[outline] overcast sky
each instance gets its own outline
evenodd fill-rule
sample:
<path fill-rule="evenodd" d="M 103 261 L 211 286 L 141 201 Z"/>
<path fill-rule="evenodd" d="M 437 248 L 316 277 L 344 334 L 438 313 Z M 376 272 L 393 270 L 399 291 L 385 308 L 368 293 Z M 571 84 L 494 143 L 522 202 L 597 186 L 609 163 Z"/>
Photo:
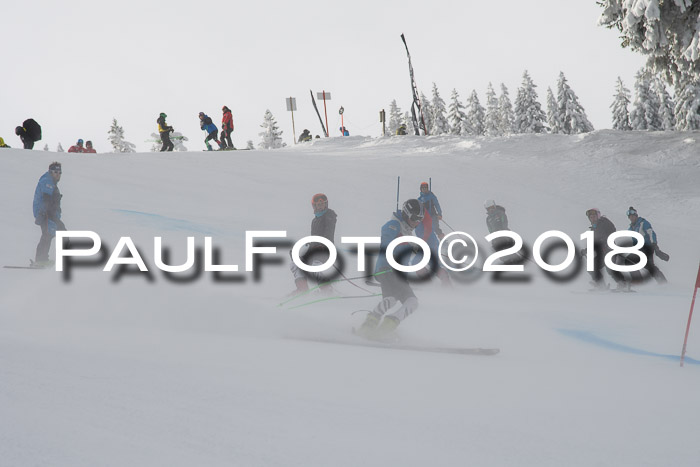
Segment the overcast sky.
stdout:
<path fill-rule="evenodd" d="M 241 148 L 251 138 L 257 146 L 264 110 L 270 109 L 283 130 L 286 144 L 292 144 L 292 118 L 285 105 L 285 97 L 297 97 L 296 136 L 305 128 L 318 135 L 322 131 L 310 101 L 309 90 L 332 92 L 327 111 L 332 136 L 338 134 L 340 105 L 345 108 L 345 123 L 352 135 L 381 135 L 378 112 L 395 98 L 402 110 L 409 110 L 411 94 L 406 55 L 400 34 L 406 34 L 419 89 L 429 97 L 434 81 L 446 103 L 455 87 L 464 101 L 475 88 L 483 105 L 489 81 L 500 94 L 500 82 L 506 83 L 513 101 L 525 68 L 538 86 L 539 100 L 546 109 L 546 88 L 555 86 L 559 71 L 563 71 L 596 129 L 611 128 L 610 110 L 616 77 L 620 75 L 628 88 L 633 89 L 634 74 L 644 64 L 644 57 L 620 47 L 617 32 L 595 25 L 602 9 L 592 0 L 411 1 L 295 2 L 214 2 L 126 0 L 105 2 L 100 0 L 39 1 L 6 3 L 0 33 L 3 67 L 0 95 L 0 135 L 13 147 L 22 146 L 13 128 L 31 116 L 42 125 L 44 138 L 34 149 L 61 144 L 66 149 L 78 139 L 92 140 L 99 152 L 111 151 L 106 135 L 114 116 L 125 129 L 126 139 L 147 151 L 159 112 L 167 112 L 169 123 L 190 138 L 189 149 L 205 149 L 197 115 L 202 110 L 220 126 L 222 105 L 232 108 L 235 123 L 234 144 Z"/>

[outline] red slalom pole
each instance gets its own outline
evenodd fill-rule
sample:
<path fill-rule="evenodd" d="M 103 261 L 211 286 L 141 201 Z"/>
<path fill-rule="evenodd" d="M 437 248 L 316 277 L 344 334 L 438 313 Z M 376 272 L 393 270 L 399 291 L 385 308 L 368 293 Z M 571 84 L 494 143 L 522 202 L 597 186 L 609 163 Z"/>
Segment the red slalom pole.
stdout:
<path fill-rule="evenodd" d="M 691 304 L 689 316 L 687 324 L 683 346 L 680 361 L 680 366 L 683 367 L 684 359 L 686 353 L 686 349 L 689 332 L 693 311 L 696 297 L 698 288 L 700 288 L 700 267 L 699 265 L 698 273 L 695 284 L 693 296 Z"/>

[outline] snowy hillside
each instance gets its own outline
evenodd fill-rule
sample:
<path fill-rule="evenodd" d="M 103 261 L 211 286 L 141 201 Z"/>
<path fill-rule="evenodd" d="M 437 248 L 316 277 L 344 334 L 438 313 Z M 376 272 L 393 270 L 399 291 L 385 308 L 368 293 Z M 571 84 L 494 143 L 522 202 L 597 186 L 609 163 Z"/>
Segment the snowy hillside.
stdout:
<path fill-rule="evenodd" d="M 200 248 L 208 235 L 222 252 L 220 263 L 240 265 L 239 281 L 216 282 L 211 272 L 186 283 L 171 282 L 161 271 L 117 277 L 96 267 L 74 268 L 70 282 L 53 270 L 0 269 L 0 465 L 105 466 L 141 465 L 274 466 L 697 466 L 699 455 L 700 322 L 690 332 L 687 365 L 679 369 L 678 361 L 700 256 L 700 132 L 598 132 L 582 135 L 522 135 L 506 138 L 467 139 L 458 137 L 331 138 L 270 151 L 145 153 L 91 155 L 0 149 L 4 169 L 0 175 L 3 227 L 0 237 L 0 263 L 24 266 L 33 255 L 41 230 L 32 223 L 31 204 L 36 182 L 54 159 L 62 162 L 63 219 L 69 229 L 96 231 L 111 251 L 121 236 L 131 236 L 147 264 L 153 266 L 153 238 L 159 235 L 172 251 L 171 264 L 185 262 L 185 238 L 192 235 Z M 651 222 L 670 261 L 657 263 L 670 282 L 662 287 L 650 281 L 629 294 L 587 294 L 589 277 L 585 272 L 568 282 L 554 283 L 529 261 L 525 266 L 528 282 L 494 283 L 488 273 L 447 290 L 436 280 L 414 286 L 421 307 L 398 328 L 403 343 L 416 345 L 501 348 L 497 356 L 455 355 L 311 342 L 307 338 L 352 342 L 351 330 L 378 301 L 378 297 L 335 299 L 292 308 L 323 297 L 312 293 L 279 306 L 294 286 L 285 248 L 277 253 L 283 264 L 262 264 L 260 281 L 244 271 L 245 231 L 284 230 L 292 241 L 308 234 L 312 218 L 311 195 L 323 191 L 338 214 L 337 245 L 341 236 L 376 236 L 396 206 L 397 176 L 401 177 L 401 200 L 419 196 L 419 183 L 430 178 L 448 224 L 481 240 L 487 233 L 483 202 L 490 197 L 506 207 L 511 227 L 530 247 L 545 230 L 563 230 L 581 247 L 579 236 L 589 228 L 585 210 L 597 206 L 621 231 L 629 225 L 624 212 L 632 205 Z M 366 294 L 351 283 L 335 284 L 338 296 Z M 346 259 L 355 261 L 343 245 L 338 247 Z"/>

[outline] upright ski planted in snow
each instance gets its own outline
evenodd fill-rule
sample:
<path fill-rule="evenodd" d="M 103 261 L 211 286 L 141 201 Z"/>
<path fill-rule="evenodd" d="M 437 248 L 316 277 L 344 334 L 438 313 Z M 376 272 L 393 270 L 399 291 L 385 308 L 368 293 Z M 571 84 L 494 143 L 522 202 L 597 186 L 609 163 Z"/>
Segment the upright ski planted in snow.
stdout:
<path fill-rule="evenodd" d="M 318 109 L 315 99 L 313 95 L 313 91 L 310 90 L 311 97 L 314 108 L 319 118 L 320 123 L 322 127 L 324 135 L 327 137 L 329 136 L 325 126 L 323 122 L 323 120 Z"/>
<path fill-rule="evenodd" d="M 426 127 L 421 105 L 415 80 L 410 55 L 404 35 L 401 33 L 401 38 L 405 46 L 407 52 L 413 97 L 413 102 L 411 107 L 412 121 L 415 133 L 415 135 L 420 135 L 420 129 L 423 129 L 425 135 L 429 135 Z"/>

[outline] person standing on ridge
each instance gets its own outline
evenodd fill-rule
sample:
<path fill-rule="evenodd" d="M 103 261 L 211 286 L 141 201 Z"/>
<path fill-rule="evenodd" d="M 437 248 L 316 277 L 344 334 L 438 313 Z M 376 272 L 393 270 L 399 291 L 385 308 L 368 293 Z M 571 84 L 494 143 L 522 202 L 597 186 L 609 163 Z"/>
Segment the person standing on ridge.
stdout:
<path fill-rule="evenodd" d="M 36 249 L 35 264 L 43 267 L 51 264 L 48 257 L 51 241 L 55 236 L 57 230 L 67 230 L 65 225 L 61 220 L 61 207 L 60 205 L 62 196 L 57 185 L 61 178 L 62 171 L 61 162 L 52 162 L 49 166 L 49 170 L 41 176 L 36 187 L 33 202 L 33 214 L 35 218 L 35 224 L 41 227 L 42 234 Z"/>
<path fill-rule="evenodd" d="M 409 199 L 403 204 L 402 209 L 394 213 L 388 222 L 384 224 L 381 230 L 381 239 L 379 255 L 375 268 L 375 277 L 381 285 L 382 299 L 367 316 L 365 320 L 357 331 L 358 335 L 370 339 L 382 340 L 388 337 L 406 317 L 415 312 L 418 307 L 418 301 L 412 289 L 405 276 L 391 267 L 386 258 L 387 247 L 394 240 L 402 236 L 412 236 L 414 229 L 422 222 L 424 215 L 423 205 L 416 199 Z M 407 242 L 401 244 L 394 249 L 394 256 L 402 264 L 407 264 L 415 245 Z M 394 313 L 387 314 L 398 302 L 402 304 Z"/>
<path fill-rule="evenodd" d="M 160 113 L 158 119 L 157 119 L 159 135 L 163 144 L 159 152 L 170 152 L 174 150 L 174 145 L 170 139 L 170 134 L 174 131 L 173 127 L 168 125 L 166 122 L 167 115 L 164 113 Z"/>
<path fill-rule="evenodd" d="M 204 141 L 206 145 L 208 151 L 213 151 L 212 147 L 209 143 L 210 140 L 214 140 L 221 149 L 221 142 L 217 139 L 218 134 L 218 130 L 216 126 L 213 122 L 211 118 L 202 112 L 199 113 L 200 124 L 200 128 L 206 132 L 207 132 L 207 136 Z"/>
<path fill-rule="evenodd" d="M 227 106 L 223 106 L 222 110 L 223 114 L 222 118 L 221 141 L 221 149 L 226 150 L 234 150 L 236 149 L 233 144 L 231 138 L 231 134 L 234 129 L 233 119 L 231 110 Z"/>
<path fill-rule="evenodd" d="M 85 151 L 84 145 L 83 147 L 84 141 L 81 139 L 79 139 L 76 144 L 76 145 L 71 146 L 68 151 L 70 153 L 84 153 Z"/>
<path fill-rule="evenodd" d="M 24 149 L 33 149 L 34 143 L 42 139 L 42 130 L 40 125 L 32 118 L 25 120 L 21 126 L 16 127 L 15 134 L 20 137 L 23 144 Z"/>
<path fill-rule="evenodd" d="M 298 141 L 300 143 L 305 142 L 312 141 L 312 136 L 309 131 L 308 129 L 304 129 L 301 135 L 299 136 Z"/>
<path fill-rule="evenodd" d="M 314 213 L 314 217 L 311 224 L 311 236 L 318 236 L 323 237 L 334 243 L 334 238 L 337 219 L 337 213 L 328 207 L 328 199 L 326 195 L 322 193 L 318 193 L 313 196 L 311 202 Z M 300 253 L 300 257 L 310 259 L 312 265 L 320 265 L 328 261 L 329 253 L 326 247 L 320 243 L 309 243 Z M 306 274 L 293 263 L 290 267 L 294 277 L 296 288 L 291 294 L 297 294 L 308 290 L 308 283 Z M 330 285 L 320 287 L 325 292 L 330 291 Z M 313 273 L 308 273 L 321 282 L 320 276 L 314 276 Z"/>
<path fill-rule="evenodd" d="M 428 182 L 422 182 L 420 186 L 420 193 L 418 200 L 424 205 L 426 218 L 430 217 L 432 224 L 432 231 L 436 234 L 439 239 L 443 239 L 444 235 L 440 228 L 439 221 L 442 220 L 442 211 L 437 196 L 431 191 Z"/>
<path fill-rule="evenodd" d="M 605 267 L 604 259 L 606 254 L 612 249 L 608 245 L 608 237 L 612 234 L 616 232 L 616 228 L 612 222 L 606 217 L 601 215 L 600 211 L 596 208 L 591 208 L 586 211 L 586 215 L 592 225 L 588 228 L 594 232 L 594 268 L 590 273 L 594 290 L 605 290 L 608 288 L 603 278 L 603 271 Z M 624 291 L 629 291 L 629 284 L 623 278 L 620 272 L 606 268 L 610 276 L 614 279 L 617 284 L 617 290 Z M 585 247 L 582 252 L 586 252 Z"/>
<path fill-rule="evenodd" d="M 85 148 L 83 152 L 88 153 L 96 153 L 96 151 L 93 147 L 92 141 L 86 141 L 85 144 Z"/>

